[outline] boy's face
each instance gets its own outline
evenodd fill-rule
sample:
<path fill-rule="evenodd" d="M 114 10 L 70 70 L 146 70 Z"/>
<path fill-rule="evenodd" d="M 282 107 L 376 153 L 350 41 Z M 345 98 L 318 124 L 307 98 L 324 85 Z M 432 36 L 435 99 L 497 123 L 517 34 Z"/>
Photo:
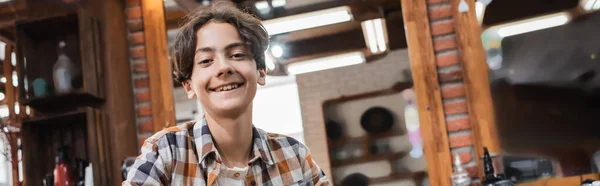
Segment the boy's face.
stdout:
<path fill-rule="evenodd" d="M 240 114 L 250 107 L 257 90 L 257 84 L 265 85 L 266 70 L 257 70 L 256 63 L 246 45 L 241 39 L 236 28 L 228 23 L 211 22 L 206 24 L 197 31 L 197 37 L 196 50 L 191 78 L 183 84 L 189 99 L 197 96 L 206 112 L 223 116 L 236 116 Z"/>

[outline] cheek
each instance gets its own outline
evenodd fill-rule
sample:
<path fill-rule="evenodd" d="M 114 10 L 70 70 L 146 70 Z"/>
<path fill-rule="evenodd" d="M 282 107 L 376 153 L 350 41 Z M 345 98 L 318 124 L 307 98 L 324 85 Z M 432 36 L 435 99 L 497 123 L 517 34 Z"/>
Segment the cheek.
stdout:
<path fill-rule="evenodd" d="M 259 75 L 256 69 L 256 65 L 255 65 L 254 61 L 247 62 L 253 65 L 244 64 L 246 65 L 241 65 L 238 67 L 238 71 L 248 80 L 246 81 L 254 81 L 256 84 L 256 82 L 259 77 Z"/>
<path fill-rule="evenodd" d="M 191 79 L 192 79 L 192 87 L 196 93 L 201 93 L 205 92 L 206 87 L 208 80 L 205 76 L 207 72 L 201 72 L 204 70 L 200 69 L 194 69 Z"/>

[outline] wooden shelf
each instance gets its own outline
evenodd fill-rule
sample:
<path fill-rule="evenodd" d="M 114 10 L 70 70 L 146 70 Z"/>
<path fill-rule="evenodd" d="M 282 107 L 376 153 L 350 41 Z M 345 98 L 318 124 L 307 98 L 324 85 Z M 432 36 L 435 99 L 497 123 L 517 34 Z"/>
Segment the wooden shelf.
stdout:
<path fill-rule="evenodd" d="M 45 115 L 29 118 L 27 118 L 23 119 L 23 123 L 26 124 L 51 123 L 56 121 L 58 122 L 67 120 L 67 121 L 75 117 L 86 114 L 86 110 L 74 110 L 76 111 L 72 111 L 58 114 L 53 114 Z"/>
<path fill-rule="evenodd" d="M 426 173 L 422 171 L 418 172 L 394 172 L 387 176 L 374 178 L 370 178 L 370 184 L 375 184 L 382 183 L 399 180 L 407 179 L 411 179 L 415 180 L 415 182 L 420 182 L 424 177 Z M 417 183 L 417 186 L 421 184 Z"/>
<path fill-rule="evenodd" d="M 578 176 L 564 177 L 546 178 L 530 182 L 516 184 L 519 186 L 561 186 L 576 185 L 580 185 L 583 180 L 589 179 L 596 180 L 600 179 L 600 174 L 597 174 L 593 173 L 591 174 L 580 175 Z"/>
<path fill-rule="evenodd" d="M 86 106 L 95 106 L 103 102 L 104 100 L 87 93 L 72 92 L 72 93 L 61 94 L 57 95 L 31 98 L 26 100 L 23 104 L 31 107 L 40 112 L 58 112 L 68 110 L 73 110 L 79 107 Z"/>
<path fill-rule="evenodd" d="M 378 184 L 385 183 L 393 181 L 405 180 L 410 179 L 414 181 L 415 185 L 420 186 L 422 185 L 422 181 L 425 177 L 426 176 L 426 172 L 422 171 L 417 171 L 419 172 L 393 172 L 390 174 L 386 176 L 379 177 L 369 178 L 369 184 Z M 337 182 L 336 185 L 340 185 L 342 183 Z"/>
<path fill-rule="evenodd" d="M 388 153 L 370 154 L 366 154 L 360 157 L 356 157 L 350 158 L 343 160 L 332 160 L 331 162 L 331 166 L 334 167 L 338 167 L 347 165 L 363 163 L 375 161 L 386 160 L 390 161 L 391 160 L 396 160 L 404 157 L 409 153 L 405 152 L 392 152 Z"/>
<path fill-rule="evenodd" d="M 405 131 L 389 131 L 384 133 L 376 134 L 367 134 L 363 136 L 359 137 L 349 138 L 343 137 L 339 139 L 335 140 L 328 139 L 328 144 L 329 148 L 334 148 L 339 147 L 345 145 L 349 143 L 356 143 L 367 144 L 372 141 L 375 140 L 392 137 L 398 136 L 405 135 Z"/>

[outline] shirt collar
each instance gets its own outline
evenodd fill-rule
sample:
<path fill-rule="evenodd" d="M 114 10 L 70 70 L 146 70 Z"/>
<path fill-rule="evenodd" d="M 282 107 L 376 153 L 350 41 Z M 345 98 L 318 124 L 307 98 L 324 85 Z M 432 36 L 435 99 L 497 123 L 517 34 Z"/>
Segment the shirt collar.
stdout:
<path fill-rule="evenodd" d="M 194 140 L 196 151 L 198 154 L 198 159 L 201 164 L 208 156 L 213 157 L 216 161 L 221 162 L 221 158 L 213 141 L 213 139 L 205 118 L 202 118 L 201 121 L 194 124 L 193 131 Z M 259 158 L 265 163 L 271 166 L 273 163 L 267 139 L 268 135 L 266 132 L 259 129 L 253 126 L 252 128 L 253 144 L 252 153 L 250 154 L 249 163 L 253 162 Z"/>

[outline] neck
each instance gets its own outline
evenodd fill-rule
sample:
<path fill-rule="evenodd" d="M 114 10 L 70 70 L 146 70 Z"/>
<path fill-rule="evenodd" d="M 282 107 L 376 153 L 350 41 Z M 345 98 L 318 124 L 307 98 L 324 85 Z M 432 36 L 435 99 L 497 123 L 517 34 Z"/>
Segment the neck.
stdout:
<path fill-rule="evenodd" d="M 226 166 L 231 167 L 246 167 L 248 163 L 250 154 L 250 150 L 252 146 L 252 104 L 246 110 L 246 111 L 234 118 L 216 116 L 207 112 L 205 117 L 218 151 Z"/>

